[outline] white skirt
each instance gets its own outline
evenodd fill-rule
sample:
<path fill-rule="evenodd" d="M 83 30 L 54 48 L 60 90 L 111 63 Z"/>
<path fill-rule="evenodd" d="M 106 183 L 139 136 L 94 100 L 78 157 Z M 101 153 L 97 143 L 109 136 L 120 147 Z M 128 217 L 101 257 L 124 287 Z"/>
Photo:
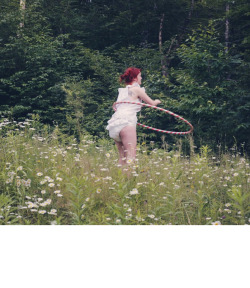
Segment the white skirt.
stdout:
<path fill-rule="evenodd" d="M 105 129 L 109 130 L 109 136 L 118 142 L 121 142 L 120 133 L 122 129 L 128 126 L 132 126 L 136 127 L 137 122 L 137 118 L 136 115 L 134 115 L 128 119 L 127 117 L 125 118 L 119 118 L 114 114 L 112 118 L 108 121 L 108 125 Z"/>

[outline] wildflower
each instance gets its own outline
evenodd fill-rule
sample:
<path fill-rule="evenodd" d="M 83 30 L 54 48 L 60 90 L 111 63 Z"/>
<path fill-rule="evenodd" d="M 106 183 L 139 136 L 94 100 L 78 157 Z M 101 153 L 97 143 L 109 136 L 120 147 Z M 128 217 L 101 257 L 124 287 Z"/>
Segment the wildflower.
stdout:
<path fill-rule="evenodd" d="M 38 171 L 37 176 L 42 176 L 44 174 L 40 172 L 39 173 Z"/>
<path fill-rule="evenodd" d="M 226 207 L 230 207 L 232 205 L 230 203 L 226 203 L 225 205 Z"/>
<path fill-rule="evenodd" d="M 46 210 L 41 210 L 40 209 L 39 214 L 45 214 L 46 212 Z"/>
<path fill-rule="evenodd" d="M 49 183 L 48 186 L 50 187 L 54 187 L 56 185 L 53 183 Z"/>
<path fill-rule="evenodd" d="M 23 166 L 19 166 L 17 169 L 17 171 L 22 171 L 23 170 Z"/>
<path fill-rule="evenodd" d="M 47 203 L 49 206 L 51 204 L 52 200 L 50 199 L 48 199 L 44 202 Z"/>
<path fill-rule="evenodd" d="M 26 202 L 26 204 L 27 204 L 29 209 L 32 208 L 38 208 L 38 205 L 35 204 L 31 202 Z"/>
<path fill-rule="evenodd" d="M 91 199 L 89 197 L 84 200 L 87 202 Z"/>
<path fill-rule="evenodd" d="M 116 219 L 116 223 L 121 223 L 121 219 Z"/>
<path fill-rule="evenodd" d="M 206 220 L 211 220 L 211 217 L 206 217 Z"/>
<path fill-rule="evenodd" d="M 101 191 L 101 189 L 99 187 L 96 191 L 97 194 L 98 192 L 98 195 Z"/>
<path fill-rule="evenodd" d="M 165 185 L 164 184 L 164 182 L 162 182 L 158 185 L 161 186 Z"/>
<path fill-rule="evenodd" d="M 45 180 L 40 181 L 41 186 L 42 185 L 46 183 L 48 181 L 44 179 Z"/>
<path fill-rule="evenodd" d="M 81 208 L 84 209 L 86 205 L 84 203 Z"/>
<path fill-rule="evenodd" d="M 62 191 L 59 190 L 57 190 L 53 192 L 55 193 L 53 194 L 58 194 Z"/>
<path fill-rule="evenodd" d="M 40 206 L 45 207 L 47 206 L 47 203 L 45 202 L 41 203 L 39 203 Z"/>
<path fill-rule="evenodd" d="M 127 164 L 130 164 L 134 161 L 132 159 L 128 159 L 127 162 Z"/>
<path fill-rule="evenodd" d="M 24 186 L 26 187 L 30 187 L 31 181 L 31 179 L 27 179 L 29 180 L 25 181 Z"/>
<path fill-rule="evenodd" d="M 107 217 L 109 218 L 106 218 L 107 221 L 111 220 L 111 218 Z"/>
<path fill-rule="evenodd" d="M 237 173 L 234 173 L 233 176 L 236 177 L 240 174 Z"/>
<path fill-rule="evenodd" d="M 110 158 L 110 153 L 107 153 L 105 154 L 107 158 Z"/>
<path fill-rule="evenodd" d="M 212 225 L 221 225 L 221 222 L 219 221 L 214 221 L 216 222 L 212 222 Z"/>
<path fill-rule="evenodd" d="M 135 187 L 134 190 L 133 188 L 131 192 L 130 190 L 130 195 L 135 195 L 140 193 L 138 191 Z"/>
<path fill-rule="evenodd" d="M 156 216 L 152 214 L 147 216 L 150 217 L 148 218 L 154 219 L 155 217 Z"/>
<path fill-rule="evenodd" d="M 110 169 L 106 168 L 101 168 L 100 171 L 108 171 Z"/>
<path fill-rule="evenodd" d="M 62 178 L 58 177 L 57 176 L 56 180 L 60 181 L 64 180 Z"/>
<path fill-rule="evenodd" d="M 63 195 L 61 194 L 57 194 L 58 197 L 63 197 Z"/>
<path fill-rule="evenodd" d="M 229 209 L 225 209 L 223 210 L 230 214 L 231 212 L 231 210 Z"/>
<path fill-rule="evenodd" d="M 50 224 L 53 225 L 57 225 L 57 222 L 54 220 L 55 221 L 51 221 Z"/>
<path fill-rule="evenodd" d="M 46 190 L 42 190 L 41 193 L 41 194 L 45 194 L 46 192 Z"/>
<path fill-rule="evenodd" d="M 49 211 L 48 214 L 52 215 L 56 215 L 57 211 L 56 209 L 51 209 L 50 213 Z"/>

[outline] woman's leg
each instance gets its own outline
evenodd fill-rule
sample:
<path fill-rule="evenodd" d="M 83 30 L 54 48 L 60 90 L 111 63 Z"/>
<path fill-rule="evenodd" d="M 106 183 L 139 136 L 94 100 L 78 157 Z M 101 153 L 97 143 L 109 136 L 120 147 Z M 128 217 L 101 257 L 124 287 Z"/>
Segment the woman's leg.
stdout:
<path fill-rule="evenodd" d="M 121 165 L 123 165 L 127 162 L 123 159 L 125 158 L 124 149 L 122 142 L 119 142 L 115 140 L 115 143 L 118 149 L 119 155 L 119 159 L 118 163 Z"/>
<path fill-rule="evenodd" d="M 137 142 L 136 127 L 134 126 L 127 126 L 123 128 L 120 133 L 120 137 L 122 141 L 124 152 L 124 156 L 125 156 L 127 161 L 131 159 L 132 160 L 134 160 L 136 156 L 136 148 Z"/>

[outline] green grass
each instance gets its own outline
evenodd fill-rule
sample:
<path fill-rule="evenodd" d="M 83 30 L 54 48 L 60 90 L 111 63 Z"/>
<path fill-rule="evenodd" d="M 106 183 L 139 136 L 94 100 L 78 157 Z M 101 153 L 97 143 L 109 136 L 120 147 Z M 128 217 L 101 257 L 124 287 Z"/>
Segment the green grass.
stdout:
<path fill-rule="evenodd" d="M 183 155 L 180 148 L 174 150 L 158 149 L 144 143 L 138 145 L 137 160 L 124 170 L 117 165 L 118 153 L 112 141 L 103 139 L 96 141 L 89 135 L 82 136 L 78 143 L 74 138 L 63 135 L 57 127 L 49 133 L 49 126 L 43 126 L 36 121 L 26 121 L 22 123 L 14 123 L 6 120 L 1 123 L 0 166 L 0 224 L 25 225 L 25 224 L 42 225 L 52 224 L 71 225 L 85 224 L 98 225 L 203 225 L 209 224 L 240 225 L 248 224 L 250 216 L 249 202 L 250 196 L 249 188 L 250 178 L 249 160 L 235 151 L 217 156 L 212 154 L 207 147 L 203 146 L 199 153 L 193 153 L 189 156 Z"/>

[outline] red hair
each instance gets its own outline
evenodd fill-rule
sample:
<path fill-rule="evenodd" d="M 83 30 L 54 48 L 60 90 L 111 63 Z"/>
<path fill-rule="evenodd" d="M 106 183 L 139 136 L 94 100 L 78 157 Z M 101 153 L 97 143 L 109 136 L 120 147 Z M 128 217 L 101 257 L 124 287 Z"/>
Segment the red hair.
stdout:
<path fill-rule="evenodd" d="M 138 74 L 142 71 L 138 68 L 132 67 L 130 67 L 125 70 L 124 75 L 123 73 L 120 77 L 120 82 L 124 81 L 128 85 L 132 83 L 135 78 L 137 78 Z"/>

